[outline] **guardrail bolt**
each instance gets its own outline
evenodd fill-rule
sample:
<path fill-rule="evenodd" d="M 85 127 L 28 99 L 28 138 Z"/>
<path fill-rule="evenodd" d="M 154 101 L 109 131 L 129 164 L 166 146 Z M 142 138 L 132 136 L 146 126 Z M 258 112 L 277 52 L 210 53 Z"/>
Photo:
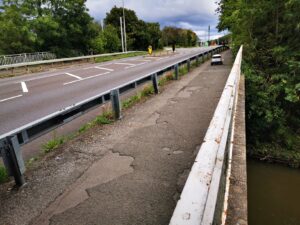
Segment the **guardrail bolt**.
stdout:
<path fill-rule="evenodd" d="M 158 94 L 159 92 L 158 82 L 157 73 L 156 73 L 152 75 L 152 81 L 154 89 L 155 94 Z"/>
<path fill-rule="evenodd" d="M 178 80 L 179 78 L 179 66 L 177 63 L 174 68 L 175 70 L 175 80 Z"/>
<path fill-rule="evenodd" d="M 24 171 L 25 173 L 25 166 L 21 151 L 20 145 L 17 136 L 12 136 L 14 137 L 7 137 L 5 140 L 1 141 L 0 146 L 1 155 L 3 159 L 4 164 L 7 170 L 9 176 L 13 176 L 15 180 L 15 182 L 17 186 L 21 186 L 25 184 Z"/>
<path fill-rule="evenodd" d="M 112 90 L 111 93 L 112 108 L 114 113 L 114 118 L 117 120 L 121 119 L 122 115 L 121 117 L 121 109 L 120 96 L 119 91 L 117 88 L 116 90 Z"/>

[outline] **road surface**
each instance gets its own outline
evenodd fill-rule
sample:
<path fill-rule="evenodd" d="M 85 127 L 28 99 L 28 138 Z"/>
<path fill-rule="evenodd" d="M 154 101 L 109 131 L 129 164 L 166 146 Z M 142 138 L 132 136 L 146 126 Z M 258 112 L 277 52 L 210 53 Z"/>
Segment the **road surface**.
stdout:
<path fill-rule="evenodd" d="M 0 80 L 0 135 L 4 134 L 15 129 L 76 103 L 123 84 L 127 82 L 164 67 L 172 63 L 185 58 L 190 55 L 203 52 L 212 47 L 204 47 L 202 48 L 195 48 L 178 50 L 178 54 L 174 54 L 160 57 L 146 57 L 142 56 L 111 61 L 104 63 L 79 65 L 65 69 L 57 69 L 53 71 L 15 77 Z"/>

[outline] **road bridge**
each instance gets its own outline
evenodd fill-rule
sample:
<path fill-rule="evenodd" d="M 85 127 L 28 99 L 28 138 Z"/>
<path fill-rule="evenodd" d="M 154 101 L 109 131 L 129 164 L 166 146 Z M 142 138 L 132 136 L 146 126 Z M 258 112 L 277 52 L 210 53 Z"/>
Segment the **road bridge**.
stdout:
<path fill-rule="evenodd" d="M 107 126 L 93 128 L 81 136 L 64 145 L 57 151 L 51 154 L 38 164 L 38 169 L 29 170 L 26 176 L 27 184 L 20 189 L 10 189 L 10 183 L 1 186 L 0 220 L 5 224 L 163 224 L 221 224 L 220 220 L 228 215 L 229 224 L 247 224 L 245 201 L 245 168 L 243 126 L 243 84 L 239 78 L 241 51 L 232 69 L 232 57 L 230 51 L 223 52 L 224 65 L 211 67 L 208 61 L 176 82 L 172 82 L 165 86 L 159 95 L 155 96 L 123 112 L 123 119 Z M 181 60 L 185 60 L 204 51 L 202 48 L 177 54 L 166 58 L 145 58 L 137 57 L 96 65 L 95 64 L 48 73 L 37 74 L 5 80 L 1 84 L 4 90 L 13 90 L 6 96 L 2 93 L 2 102 L 7 107 L 21 107 L 14 110 L 20 113 L 26 108 L 30 113 L 19 120 L 15 113 L 16 122 L 6 123 L 2 118 L 1 127 L 3 133 L 29 122 L 34 118 L 43 116 L 77 102 L 119 86 L 119 85 L 169 67 Z M 190 176 L 197 172 L 199 162 L 208 167 L 199 179 L 200 184 L 204 179 L 206 188 L 193 189 Z M 205 144 L 211 141 L 207 136 L 208 131 L 215 145 L 205 150 Z M 236 134 L 233 130 L 238 130 L 239 138 L 235 146 L 231 145 Z M 211 129 L 216 128 L 225 131 L 215 137 Z M 233 179 L 240 181 L 237 186 L 233 183 L 228 187 L 229 176 Z M 2 113 L 9 117 L 9 110 L 1 107 Z M 231 163 L 238 154 L 237 164 Z M 235 203 L 243 199 L 242 207 Z M 233 168 L 231 176 L 226 167 Z M 230 156 L 230 149 L 238 149 Z M 210 154 L 202 155 L 206 152 L 215 154 L 217 158 Z M 220 107 L 224 114 L 219 114 Z M 220 165 L 209 162 L 220 162 Z M 26 106 L 27 101 L 32 106 Z M 193 211 L 188 211 L 196 205 Z M 205 202 L 198 205 L 198 201 Z M 239 122 L 234 122 L 237 117 Z M 218 172 L 219 176 L 213 175 Z"/>

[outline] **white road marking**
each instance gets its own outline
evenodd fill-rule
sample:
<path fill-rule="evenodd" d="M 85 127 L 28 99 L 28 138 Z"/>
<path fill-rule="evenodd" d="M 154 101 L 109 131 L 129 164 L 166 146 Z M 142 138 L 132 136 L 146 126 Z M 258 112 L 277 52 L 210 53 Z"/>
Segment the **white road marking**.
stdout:
<path fill-rule="evenodd" d="M 79 79 L 77 80 L 82 80 L 83 78 L 73 74 L 69 73 L 65 73 L 65 74 L 73 77 Z"/>
<path fill-rule="evenodd" d="M 8 98 L 0 100 L 0 103 L 3 102 L 14 99 L 20 97 L 24 96 L 22 95 L 19 95 L 15 96 Z"/>
<path fill-rule="evenodd" d="M 135 64 L 124 68 L 127 69 L 131 68 L 141 65 L 146 64 L 148 62 L 142 62 L 144 63 Z"/>
<path fill-rule="evenodd" d="M 111 72 L 115 70 L 111 69 L 108 68 L 95 66 L 94 68 L 102 70 L 112 71 Z"/>
<path fill-rule="evenodd" d="M 169 56 L 166 57 L 158 58 L 157 61 L 171 57 Z"/>
<path fill-rule="evenodd" d="M 62 85 L 66 85 L 74 83 L 81 81 L 82 81 L 93 78 L 105 75 L 110 73 L 111 72 L 106 72 L 101 74 L 90 76 L 91 77 L 82 78 L 81 80 L 77 80 L 65 83 Z"/>
<path fill-rule="evenodd" d="M 153 60 L 138 60 L 134 59 L 133 61 L 146 62 L 151 62 Z"/>
<path fill-rule="evenodd" d="M 137 64 L 127 63 L 115 63 L 113 64 L 121 65 L 134 66 Z"/>
<path fill-rule="evenodd" d="M 26 83 L 25 82 L 21 82 L 21 85 L 23 93 L 28 93 L 28 89 Z"/>

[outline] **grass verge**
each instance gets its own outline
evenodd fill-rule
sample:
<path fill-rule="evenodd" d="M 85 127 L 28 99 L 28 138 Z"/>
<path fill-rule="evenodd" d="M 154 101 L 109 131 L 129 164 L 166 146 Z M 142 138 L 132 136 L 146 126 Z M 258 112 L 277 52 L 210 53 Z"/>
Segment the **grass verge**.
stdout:
<path fill-rule="evenodd" d="M 95 62 L 98 63 L 110 61 L 118 59 L 121 59 L 131 57 L 146 55 L 148 53 L 144 52 L 132 52 L 134 53 L 120 54 L 121 55 L 107 56 L 99 57 L 95 59 Z"/>
<path fill-rule="evenodd" d="M 5 167 L 4 167 L 0 165 L 0 184 L 5 182 L 8 181 L 9 178 L 6 170 Z"/>
<path fill-rule="evenodd" d="M 79 135 L 83 133 L 93 127 L 97 125 L 104 125 L 109 124 L 113 122 L 113 116 L 112 112 L 108 111 L 110 112 L 105 112 L 102 114 L 98 116 L 92 121 L 80 127 L 76 132 L 69 135 L 58 137 L 56 137 L 55 133 L 53 139 L 49 141 L 42 145 L 42 149 L 44 153 L 49 153 L 53 151 L 66 142 L 73 139 Z"/>

